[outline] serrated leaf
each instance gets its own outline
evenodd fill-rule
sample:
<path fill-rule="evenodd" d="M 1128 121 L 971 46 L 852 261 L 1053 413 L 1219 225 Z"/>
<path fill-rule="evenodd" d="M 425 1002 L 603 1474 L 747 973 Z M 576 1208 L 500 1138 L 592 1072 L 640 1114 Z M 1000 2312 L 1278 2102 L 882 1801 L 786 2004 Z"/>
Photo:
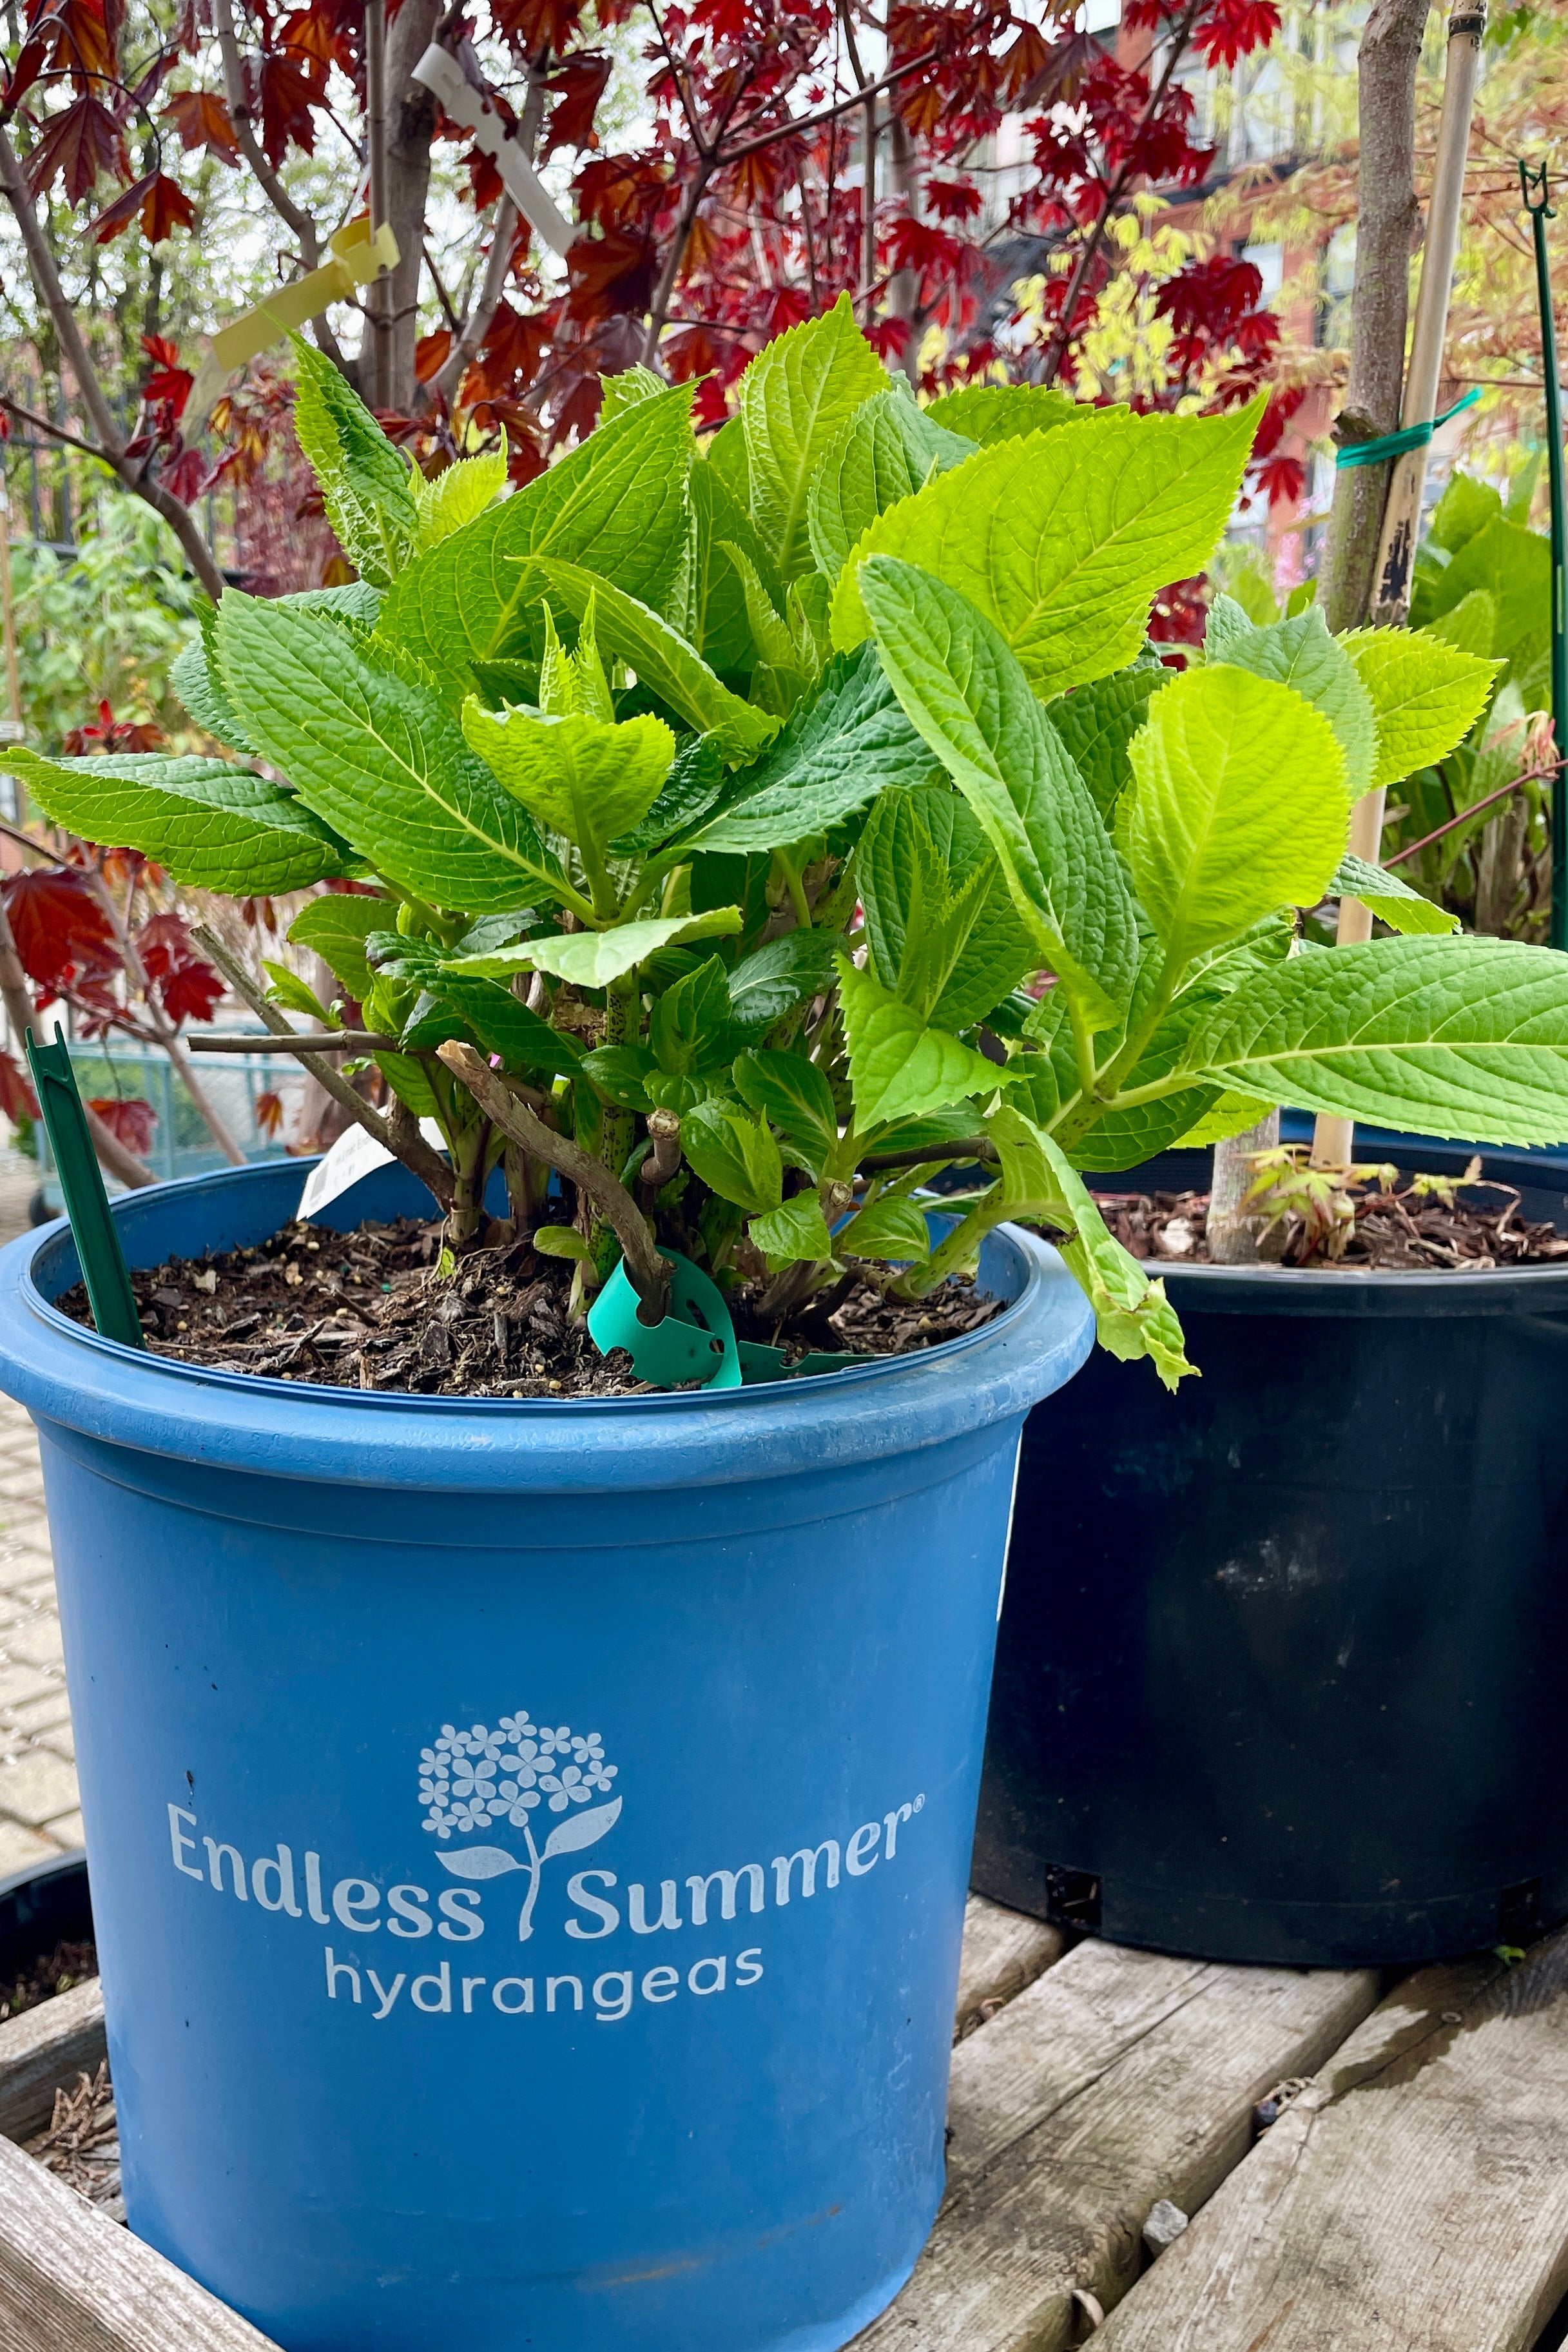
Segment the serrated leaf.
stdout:
<path fill-rule="evenodd" d="M 999 1086 L 1015 1083 L 1019 1074 L 1012 1068 L 1000 1068 L 955 1037 L 930 1027 L 868 973 L 841 956 L 838 969 L 856 1123 L 862 1131 L 892 1120 L 919 1117 L 978 1094 L 988 1098 Z"/>
<path fill-rule="evenodd" d="M 136 848 L 190 887 L 238 895 L 278 895 L 348 871 L 352 862 L 346 845 L 296 796 L 246 769 L 199 757 L 167 758 L 155 754 L 109 754 L 71 761 L 50 761 L 26 750 L 6 748 L 6 771 L 20 780 L 52 820 L 85 839 Z"/>
<path fill-rule="evenodd" d="M 384 588 L 409 563 L 418 545 L 419 514 L 408 466 L 333 362 L 296 335 L 290 336 L 298 384 L 293 420 L 297 438 L 316 476 L 328 517 L 346 553 L 369 583 Z"/>
<path fill-rule="evenodd" d="M 659 603 L 681 557 L 687 528 L 685 487 L 693 450 L 688 413 L 695 387 L 688 383 L 627 409 L 521 489 L 455 532 L 408 567 L 387 597 L 378 625 L 383 638 L 415 654 L 432 671 L 447 700 L 458 705 L 472 688 L 475 664 L 536 655 L 542 584 L 528 558 L 554 556 L 604 574 L 630 597 Z"/>
<path fill-rule="evenodd" d="M 365 942 L 371 933 L 386 929 L 394 911 L 384 899 L 360 895 L 330 894 L 310 900 L 293 919 L 287 935 L 291 942 L 308 947 L 322 957 L 350 995 L 362 1003 L 374 980 L 365 954 Z"/>
<path fill-rule="evenodd" d="M 1394 929 L 1403 934 L 1448 934 L 1459 929 L 1459 918 L 1414 889 L 1389 869 L 1375 866 L 1346 853 L 1328 887 L 1329 895 L 1354 897 Z"/>
<path fill-rule="evenodd" d="M 727 546 L 739 547 L 749 557 L 770 599 L 782 593 L 781 584 L 746 510 L 711 459 L 693 466 L 689 483 L 692 525 L 690 598 L 691 638 L 711 667 L 725 675 L 748 671 L 756 657 L 739 574 L 724 551 Z"/>
<path fill-rule="evenodd" d="M 1486 938 L 1382 940 L 1291 959 L 1230 997 L 1187 1049 L 1190 1066 L 1228 1088 L 1285 1104 L 1425 1134 L 1505 1144 L 1557 1144 L 1568 1139 L 1568 959 L 1547 949 Z"/>
<path fill-rule="evenodd" d="M 1151 698 L 1175 674 L 1158 663 L 1127 669 L 1080 687 L 1049 705 L 1047 715 L 1103 818 L 1109 824 L 1120 795 L 1133 778 L 1128 746 L 1145 721 Z"/>
<path fill-rule="evenodd" d="M 610 843 L 612 854 L 623 859 L 648 854 L 695 824 L 719 797 L 725 787 L 726 772 L 716 749 L 708 737 L 687 739 L 677 751 L 658 795 L 637 825 Z"/>
<path fill-rule="evenodd" d="M 1440 547 L 1453 555 L 1503 511 L 1501 495 L 1496 488 L 1457 470 L 1451 476 L 1429 519 L 1428 536 Z"/>
<path fill-rule="evenodd" d="M 474 973 L 481 977 L 505 979 L 519 971 L 540 970 L 579 987 L 602 988 L 633 969 L 663 945 L 735 933 L 741 928 L 741 911 L 733 906 L 691 915 L 630 921 L 601 932 L 584 932 L 532 939 L 497 952 L 451 960 L 444 967 L 448 974 Z"/>
<path fill-rule="evenodd" d="M 984 894 L 967 911 L 970 927 L 929 1015 L 936 1026 L 962 1032 L 999 1005 L 1018 981 L 1039 964 L 1037 949 L 1017 915 L 1004 875 L 967 802 L 946 779 L 931 788 L 887 794 L 874 806 L 856 849 L 856 871 L 875 971 L 887 985 L 894 985 L 903 966 L 915 906 L 916 871 L 923 855 L 919 835 L 927 835 L 939 867 L 952 887 L 960 890 L 984 866 Z"/>
<path fill-rule="evenodd" d="M 634 827 L 656 801 L 674 755 L 674 735 L 662 720 L 646 714 L 618 724 L 577 715 L 555 719 L 516 709 L 494 714 L 470 697 L 461 715 L 464 737 L 506 789 L 539 825 L 559 834 L 601 861 L 612 836 Z"/>
<path fill-rule="evenodd" d="M 1002 1165 L 1001 1191 L 1012 1215 L 1032 1215 L 1071 1231 L 1071 1238 L 1058 1244 L 1062 1257 L 1094 1309 L 1098 1342 L 1120 1360 L 1148 1357 L 1168 1391 L 1196 1370 L 1186 1358 L 1182 1328 L 1159 1280 L 1150 1281 L 1140 1263 L 1106 1230 L 1100 1208 L 1052 1139 L 1014 1108 L 1004 1105 L 987 1124 Z"/>
<path fill-rule="evenodd" d="M 834 1254 L 842 1256 L 904 1262 L 922 1260 L 930 1255 L 931 1242 L 925 1216 L 915 1203 L 904 1198 L 881 1199 L 853 1217 L 834 1237 Z"/>
<path fill-rule="evenodd" d="M 852 548 L 878 516 L 921 488 L 935 475 L 947 472 L 976 454 L 977 441 L 947 429 L 892 387 L 863 401 L 841 425 L 809 486 L 808 532 L 816 567 L 831 580 L 838 575 Z"/>
<path fill-rule="evenodd" d="M 946 767 L 998 856 L 1019 922 L 1037 947 L 1039 960 L 1072 983 L 1093 1026 L 1109 1026 L 1127 1000 L 1136 968 L 1136 925 L 1125 877 L 1092 799 L 998 629 L 950 586 L 892 557 L 874 557 L 862 567 L 862 579 L 883 663 L 909 719 Z"/>
<path fill-rule="evenodd" d="M 1425 588 L 1419 610 L 1422 620 L 1432 620 L 1451 610 L 1474 591 L 1485 591 L 1493 600 L 1496 618 L 1492 651 L 1521 668 L 1548 646 L 1551 629 L 1551 551 L 1547 539 L 1498 515 L 1482 527 Z"/>
<path fill-rule="evenodd" d="M 883 553 L 920 566 L 959 591 L 996 625 L 1012 648 L 1033 691 L 1044 700 L 1125 666 L 1142 643 L 1156 590 L 1203 569 L 1231 512 L 1261 408 L 1260 399 L 1218 418 L 1099 412 L 1072 429 L 1000 442 L 879 518 L 852 550 L 835 595 L 832 636 L 841 649 L 860 643 L 869 629 L 860 577 L 866 558 Z"/>
<path fill-rule="evenodd" d="M 497 450 L 453 463 L 434 478 L 414 477 L 413 490 L 418 520 L 418 541 L 421 551 L 434 547 L 484 512 L 504 491 L 507 477 L 507 451 L 504 435 Z"/>
<path fill-rule="evenodd" d="M 263 958 L 262 967 L 269 981 L 268 1000 L 282 1007 L 301 1013 L 308 1018 L 325 1026 L 331 1026 L 326 1009 L 305 982 L 288 968 Z"/>
<path fill-rule="evenodd" d="M 1401 782 L 1420 768 L 1438 762 L 1460 742 L 1483 708 L 1500 665 L 1465 652 L 1429 635 L 1390 629 L 1366 629 L 1350 633 L 1338 640 L 1350 655 L 1371 699 L 1378 732 L 1378 753 L 1373 777 L 1374 788 Z"/>
<path fill-rule="evenodd" d="M 762 759 L 736 777 L 720 813 L 688 838 L 690 848 L 747 853 L 783 846 L 826 829 L 889 788 L 926 782 L 935 771 L 932 757 L 903 710 L 873 646 L 850 656 L 836 656 L 825 669 L 811 699 L 800 708 Z"/>
<path fill-rule="evenodd" d="M 764 1115 L 814 1156 L 818 1167 L 839 1141 L 839 1124 L 831 1090 L 822 1070 L 799 1055 L 779 1051 L 747 1051 L 735 1060 L 732 1076 L 737 1092 L 747 1106 Z"/>
<path fill-rule="evenodd" d="M 1117 804 L 1116 838 L 1131 869 L 1137 893 L 1171 959 L 1178 967 L 1201 951 L 1221 946 L 1281 905 L 1315 905 L 1345 850 L 1350 814 L 1342 755 L 1328 721 L 1290 688 L 1228 664 L 1182 673 L 1153 701 L 1147 723 L 1130 749 L 1135 782 Z"/>
<path fill-rule="evenodd" d="M 220 610 L 217 635 L 224 684 L 249 735 L 289 778 L 304 803 L 338 828 L 382 872 L 416 895 L 475 914 L 512 908 L 531 891 L 556 892 L 561 877 L 526 814 L 466 744 L 451 716 L 416 675 L 373 662 L 362 643 L 318 614 L 256 600 L 230 589 Z"/>
<path fill-rule="evenodd" d="M 600 427 L 611 422 L 626 410 L 650 398 L 656 397 L 668 389 L 665 379 L 651 369 L 636 363 L 622 371 L 601 376 L 601 398 Z"/>
<path fill-rule="evenodd" d="M 1322 611 L 1314 606 L 1297 616 L 1255 626 L 1234 601 L 1225 595 L 1216 599 L 1207 625 L 1206 651 L 1207 660 L 1239 667 L 1292 688 L 1312 705 L 1331 726 L 1344 761 L 1344 783 L 1353 801 L 1369 789 L 1377 761 L 1377 730 L 1371 699 L 1343 644 L 1330 635 Z"/>
<path fill-rule="evenodd" d="M 1173 1148 L 1184 1149 L 1206 1148 L 1238 1136 L 1255 1127 L 1276 1108 L 1266 1100 L 1224 1091 L 1214 1097 L 1206 1115 L 1192 1128 L 1177 1137 Z"/>
<path fill-rule="evenodd" d="M 722 1198 L 752 1214 L 776 1210 L 781 1203 L 783 1167 L 777 1143 L 765 1119 L 709 1099 L 682 1116 L 681 1142 L 684 1156 L 701 1181 Z"/>
<path fill-rule="evenodd" d="M 1477 589 L 1468 593 L 1456 604 L 1429 623 L 1427 634 L 1462 651 L 1487 658 L 1496 651 L 1497 624 L 1496 599 L 1487 591 Z"/>
<path fill-rule="evenodd" d="M 925 413 L 934 423 L 986 446 L 1063 425 L 1088 420 L 1099 413 L 1091 403 L 1078 403 L 1069 394 L 1039 386 L 982 384 L 964 387 L 933 400 Z"/>
<path fill-rule="evenodd" d="M 204 730 L 231 750 L 242 753 L 253 753 L 235 712 L 213 677 L 205 646 L 198 638 L 183 647 L 170 667 L 170 682 L 187 712 Z"/>
<path fill-rule="evenodd" d="M 753 1035 L 763 1033 L 797 1006 L 827 991 L 836 978 L 836 955 L 842 943 L 842 934 L 821 930 L 795 929 L 768 942 L 734 966 L 729 977 L 730 1000 L 736 1022 Z"/>
<path fill-rule="evenodd" d="M 784 583 L 812 566 L 807 523 L 808 498 L 813 478 L 842 425 L 862 402 L 887 386 L 887 374 L 857 325 L 847 292 L 825 313 L 776 336 L 749 363 L 738 387 L 737 413 L 746 442 L 751 516 Z"/>
<path fill-rule="evenodd" d="M 731 1022 L 727 970 L 719 957 L 712 955 L 664 990 L 654 1002 L 649 1023 L 648 1042 L 661 1070 L 668 1076 L 702 1075 L 732 1061 L 740 1039 Z"/>
<path fill-rule="evenodd" d="M 618 1108 L 645 1112 L 652 1107 L 646 1082 L 657 1068 L 653 1055 L 644 1046 L 622 1045 L 595 1048 L 581 1057 L 580 1071 L 599 1093 Z"/>
<path fill-rule="evenodd" d="M 778 1272 L 792 1263 L 822 1261 L 833 1255 L 833 1247 L 816 1192 L 809 1192 L 795 1196 L 777 1209 L 753 1218 L 748 1224 L 748 1236 L 765 1254 L 770 1272 Z"/>
<path fill-rule="evenodd" d="M 616 586 L 575 565 L 550 560 L 529 566 L 541 592 L 558 599 L 580 620 L 593 598 L 599 644 L 635 671 L 639 682 L 699 733 L 711 735 L 723 756 L 735 761 L 753 758 L 778 730 L 778 719 L 746 703 L 727 689 L 695 650 L 654 612 Z"/>

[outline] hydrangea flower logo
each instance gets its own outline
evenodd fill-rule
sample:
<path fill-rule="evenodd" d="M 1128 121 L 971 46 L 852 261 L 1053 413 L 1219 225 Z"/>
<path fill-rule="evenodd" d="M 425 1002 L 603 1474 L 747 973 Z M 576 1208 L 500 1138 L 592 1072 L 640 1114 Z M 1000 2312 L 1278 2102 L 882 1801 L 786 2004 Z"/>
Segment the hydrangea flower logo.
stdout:
<path fill-rule="evenodd" d="M 612 1790 L 619 1768 L 608 1762 L 600 1733 L 574 1734 L 568 1726 L 538 1725 L 525 1709 L 498 1718 L 494 1729 L 478 1722 L 465 1729 L 447 1722 L 419 1757 L 419 1792 L 426 1830 L 438 1840 L 437 1859 L 455 1876 L 482 1881 L 517 1869 L 528 1873 L 528 1885 L 519 1920 L 519 1939 L 528 1940 L 544 1863 L 593 1844 L 616 1823 L 622 1800 Z M 468 1837 L 499 1823 L 521 1832 L 527 1858 L 489 1843 L 445 1851 L 454 1834 Z M 547 1831 L 540 1843 L 536 1829 Z"/>

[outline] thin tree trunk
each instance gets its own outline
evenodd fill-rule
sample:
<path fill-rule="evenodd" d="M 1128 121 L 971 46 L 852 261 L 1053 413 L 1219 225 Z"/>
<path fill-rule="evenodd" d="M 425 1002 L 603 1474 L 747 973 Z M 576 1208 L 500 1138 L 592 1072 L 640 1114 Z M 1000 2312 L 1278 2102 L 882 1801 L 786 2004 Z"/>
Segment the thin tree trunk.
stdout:
<path fill-rule="evenodd" d="M 1419 237 L 1420 214 L 1415 189 L 1416 84 L 1429 0 L 1374 0 L 1360 47 L 1358 65 L 1359 157 L 1356 261 L 1352 305 L 1351 364 L 1345 399 L 1333 430 L 1341 446 L 1390 435 L 1399 424 L 1408 312 L 1409 262 Z M 1343 468 L 1337 473 L 1328 537 L 1324 607 L 1329 627 L 1337 633 L 1360 625 L 1370 609 L 1390 463 Z"/>
<path fill-rule="evenodd" d="M 413 78 L 413 68 L 432 42 L 440 13 L 438 0 L 404 0 L 388 26 L 385 47 L 385 98 L 388 135 L 386 152 L 386 215 L 396 237 L 401 257 L 383 298 L 390 305 L 389 405 L 402 415 L 412 412 L 417 393 L 413 357 L 419 329 L 417 311 L 433 142 L 438 110 L 434 95 Z"/>
<path fill-rule="evenodd" d="M 1250 1155 L 1279 1146 L 1281 1114 L 1276 1108 L 1252 1128 L 1215 1146 L 1210 1197 L 1206 1233 L 1208 1256 L 1212 1262 L 1230 1265 L 1257 1263 L 1264 1254 L 1261 1244 L 1269 1218 L 1243 1206 L 1256 1173 L 1250 1163 Z"/>
<path fill-rule="evenodd" d="M 903 370 L 913 387 L 918 381 L 918 356 L 922 330 L 918 315 L 919 272 L 906 268 L 894 272 L 888 289 L 889 315 L 904 322 L 908 331 L 902 360 Z M 895 108 L 890 108 L 889 131 L 891 194 L 914 218 L 917 215 L 917 194 L 914 145 L 906 127 Z"/>

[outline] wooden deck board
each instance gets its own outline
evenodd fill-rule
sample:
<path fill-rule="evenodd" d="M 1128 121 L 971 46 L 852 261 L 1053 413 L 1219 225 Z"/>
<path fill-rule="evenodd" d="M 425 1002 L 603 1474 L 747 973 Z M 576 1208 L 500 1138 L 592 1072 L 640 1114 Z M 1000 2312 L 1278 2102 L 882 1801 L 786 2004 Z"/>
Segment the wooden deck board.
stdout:
<path fill-rule="evenodd" d="M 960 2040 L 978 2029 L 1062 1956 L 1066 1942 L 1061 1931 L 1025 1914 L 1010 1910 L 982 1896 L 971 1895 L 967 1901 L 954 2037 Z"/>
<path fill-rule="evenodd" d="M 1512 1970 L 1490 1960 L 1422 1971 L 1400 1985 L 1328 2063 L 1136 2288 L 1097 2341 L 1108 2352 L 1528 2352 L 1568 2284 L 1568 1929 L 1546 1940 Z"/>
<path fill-rule="evenodd" d="M 1373 2009 L 1378 1984 L 1373 1972 L 1306 1972 L 1218 1967 L 1082 1943 L 955 2053 L 952 2079 L 949 2196 L 913 2278 L 891 2309 L 856 2341 L 862 2352 L 1052 2352 L 1075 2341 L 1088 2296 L 1108 2310 L 1137 2279 L 1142 2226 L 1162 2197 L 1192 2212 L 1247 2151 L 1252 2106 L 1283 2077 L 1313 2072 Z"/>
<path fill-rule="evenodd" d="M 0 2023 L 0 2136 L 14 2141 L 26 2140 L 48 2126 L 56 2088 L 73 2084 L 80 2072 L 93 2073 L 106 2053 L 102 1996 L 97 1978 Z"/>

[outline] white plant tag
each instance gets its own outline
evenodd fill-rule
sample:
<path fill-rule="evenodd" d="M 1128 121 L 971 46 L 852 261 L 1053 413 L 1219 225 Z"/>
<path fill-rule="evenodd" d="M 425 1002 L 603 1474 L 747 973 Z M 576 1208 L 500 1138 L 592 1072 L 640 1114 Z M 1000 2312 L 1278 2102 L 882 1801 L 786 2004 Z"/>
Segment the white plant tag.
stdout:
<path fill-rule="evenodd" d="M 339 1138 L 307 1177 L 296 1214 L 298 1221 L 307 1221 L 375 1169 L 393 1161 L 395 1156 L 356 1122 Z M 438 1125 L 433 1118 L 420 1121 L 421 1135 L 437 1150 L 445 1148 Z"/>

